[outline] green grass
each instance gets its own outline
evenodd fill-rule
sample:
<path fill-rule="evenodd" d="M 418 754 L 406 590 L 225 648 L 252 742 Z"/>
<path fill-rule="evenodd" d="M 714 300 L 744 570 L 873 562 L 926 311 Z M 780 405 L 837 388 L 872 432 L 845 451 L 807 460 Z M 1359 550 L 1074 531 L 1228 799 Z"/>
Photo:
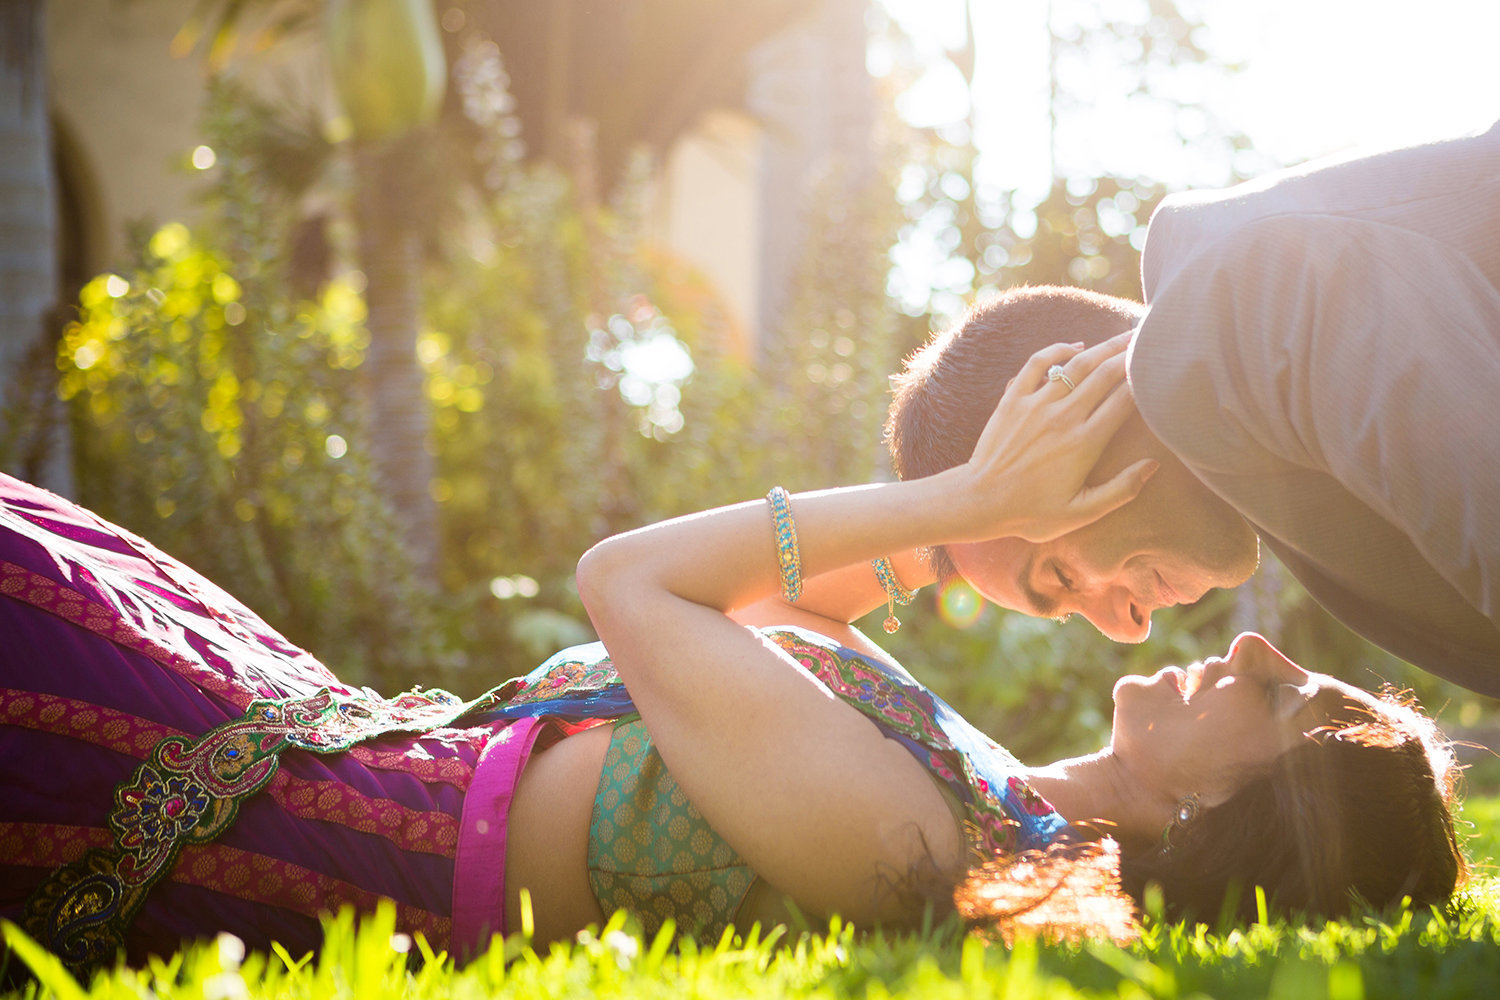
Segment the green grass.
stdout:
<path fill-rule="evenodd" d="M 1500 796 L 1473 795 L 1464 807 L 1472 856 L 1480 861 L 1475 882 L 1446 914 L 1407 911 L 1320 925 L 1262 924 L 1220 935 L 1196 927 L 1150 922 L 1140 940 L 1126 947 L 1094 942 L 1070 947 L 1023 941 L 1010 949 L 960 935 L 950 926 L 914 936 L 859 936 L 835 922 L 826 933 L 789 936 L 781 929 L 704 943 L 661 935 L 650 941 L 628 932 L 618 918 L 601 930 L 538 953 L 514 936 L 462 970 L 424 944 L 393 934 L 394 916 L 388 908 L 356 925 L 348 914 L 329 921 L 326 945 L 317 957 L 243 954 L 232 939 L 201 944 L 139 970 L 117 968 L 80 985 L 11 926 L 4 930 L 17 958 L 34 968 L 38 981 L 6 998 L 158 1000 L 236 1000 L 400 997 L 413 999 L 642 997 L 761 998 L 1050 998 L 1303 998 L 1466 998 L 1500 995 L 1500 878 L 1489 860 L 1500 854 Z"/>

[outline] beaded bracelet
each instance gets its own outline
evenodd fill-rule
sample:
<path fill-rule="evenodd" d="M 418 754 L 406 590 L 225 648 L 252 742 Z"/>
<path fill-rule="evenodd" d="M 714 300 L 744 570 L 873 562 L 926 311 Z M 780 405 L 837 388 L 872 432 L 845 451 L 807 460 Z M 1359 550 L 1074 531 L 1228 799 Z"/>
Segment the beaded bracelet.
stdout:
<path fill-rule="evenodd" d="M 872 561 L 872 565 L 879 581 L 888 598 L 888 615 L 882 624 L 888 635 L 896 632 L 901 625 L 894 613 L 895 604 L 908 605 L 915 599 L 915 592 L 907 589 L 901 584 L 887 556 Z"/>
<path fill-rule="evenodd" d="M 772 487 L 766 498 L 770 506 L 778 553 L 778 560 L 781 576 L 781 594 L 788 603 L 794 603 L 801 597 L 802 587 L 800 554 L 788 493 L 783 487 Z"/>

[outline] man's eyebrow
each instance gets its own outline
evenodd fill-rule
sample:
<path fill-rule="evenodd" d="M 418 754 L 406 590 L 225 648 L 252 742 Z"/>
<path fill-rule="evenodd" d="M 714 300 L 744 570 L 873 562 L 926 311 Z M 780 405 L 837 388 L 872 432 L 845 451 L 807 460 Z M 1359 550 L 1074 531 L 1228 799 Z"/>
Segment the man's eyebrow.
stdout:
<path fill-rule="evenodd" d="M 1032 605 L 1029 613 L 1036 617 L 1051 617 L 1055 616 L 1059 602 L 1056 598 L 1045 595 L 1036 590 L 1031 581 L 1037 554 L 1033 548 L 1028 554 L 1018 576 L 1018 586 L 1025 599 Z"/>

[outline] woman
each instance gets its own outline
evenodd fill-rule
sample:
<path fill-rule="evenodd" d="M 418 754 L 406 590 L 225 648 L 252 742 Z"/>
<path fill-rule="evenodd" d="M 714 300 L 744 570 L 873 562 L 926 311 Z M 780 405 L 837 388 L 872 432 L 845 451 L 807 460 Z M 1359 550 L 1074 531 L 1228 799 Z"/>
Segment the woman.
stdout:
<path fill-rule="evenodd" d="M 607 539 L 580 561 L 578 587 L 604 644 L 569 651 L 467 705 L 439 691 L 382 700 L 348 688 L 206 581 L 140 540 L 24 483 L 0 482 L 0 809 L 0 915 L 25 924 L 73 965 L 174 948 L 179 938 L 227 929 L 260 948 L 275 939 L 295 951 L 317 945 L 317 913 L 394 898 L 402 926 L 463 954 L 529 920 L 540 940 L 565 937 L 622 903 L 652 926 L 668 915 L 699 931 L 781 915 L 787 899 L 804 913 L 903 923 L 950 892 L 977 860 L 1015 859 L 1103 830 L 1120 843 L 1119 875 L 1133 892 L 1160 882 L 1170 902 L 1212 918 L 1235 887 L 1263 884 L 1284 908 L 1340 912 L 1354 890 L 1375 904 L 1446 899 L 1463 873 L 1447 807 L 1449 760 L 1417 714 L 1293 666 L 1256 636 L 1240 637 L 1225 660 L 1119 681 L 1112 743 L 1096 755 L 1027 772 L 844 624 L 887 596 L 868 560 L 896 551 L 896 575 L 916 580 L 916 547 L 1011 534 L 1037 539 L 1065 531 L 1130 498 L 1151 470 L 1130 468 L 1105 485 L 1085 488 L 1087 461 L 1065 468 L 1050 457 L 1062 439 L 1105 441 L 1127 411 L 1118 350 L 1045 350 L 1015 379 L 968 465 L 926 480 L 837 490 L 726 508 Z M 1068 904 L 1041 923 L 1089 924 L 1087 900 L 1053 890 L 1090 859 L 989 868 L 960 892 L 964 912 L 1024 918 L 1039 896 Z M 1077 390 L 1065 395 L 1043 372 L 1064 362 Z M 1093 853 L 1112 879 L 1115 852 Z"/>

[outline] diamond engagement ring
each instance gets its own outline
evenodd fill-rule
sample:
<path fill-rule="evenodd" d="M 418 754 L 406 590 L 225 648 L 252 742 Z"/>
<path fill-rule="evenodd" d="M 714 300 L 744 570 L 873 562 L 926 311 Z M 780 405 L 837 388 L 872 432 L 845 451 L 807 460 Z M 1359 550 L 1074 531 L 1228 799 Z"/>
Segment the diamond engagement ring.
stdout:
<path fill-rule="evenodd" d="M 1075 388 L 1075 384 L 1066 373 L 1062 365 L 1055 364 L 1047 370 L 1046 376 L 1049 381 L 1062 381 L 1070 391 Z"/>

